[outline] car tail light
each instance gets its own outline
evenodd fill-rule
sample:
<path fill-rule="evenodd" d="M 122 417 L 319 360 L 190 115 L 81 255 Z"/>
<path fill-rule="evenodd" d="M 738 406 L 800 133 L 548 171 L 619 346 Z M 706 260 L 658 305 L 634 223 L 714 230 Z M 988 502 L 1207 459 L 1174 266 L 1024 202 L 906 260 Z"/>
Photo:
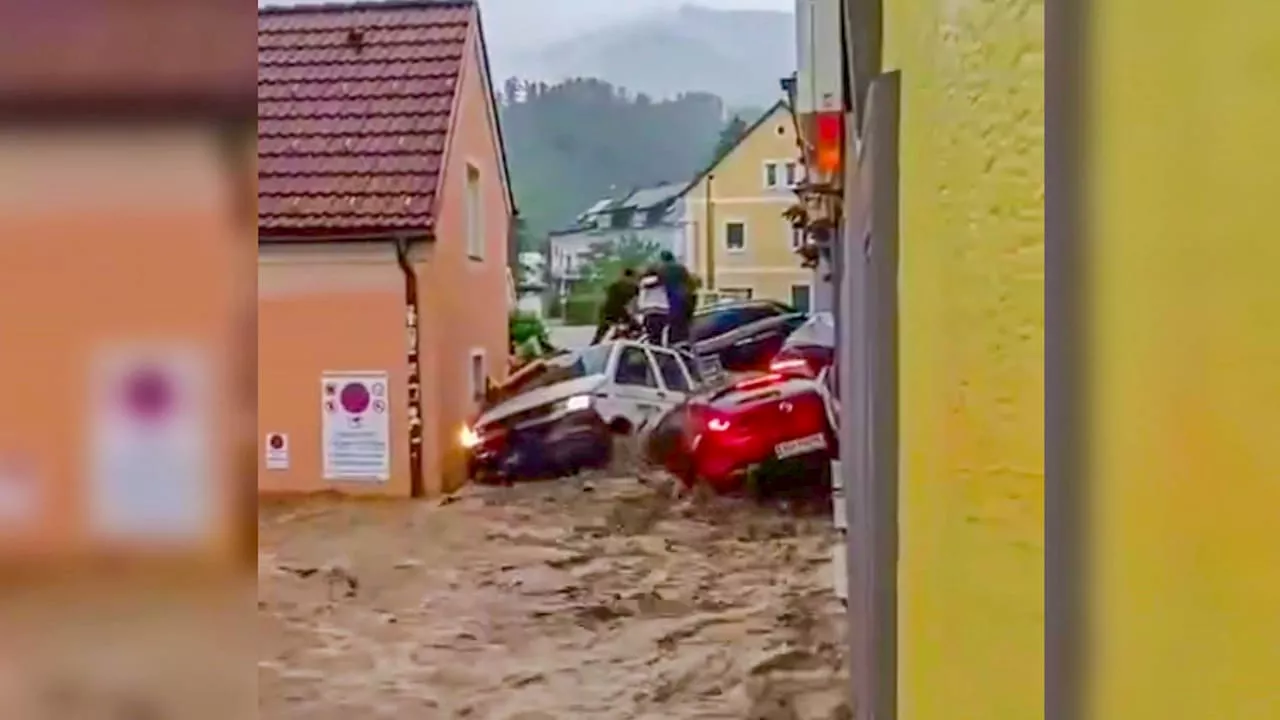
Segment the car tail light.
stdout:
<path fill-rule="evenodd" d="M 780 357 L 775 359 L 770 365 L 769 369 L 771 373 L 778 374 L 792 374 L 796 373 L 811 374 L 812 370 L 807 360 L 801 357 L 792 357 L 784 358 Z"/>
<path fill-rule="evenodd" d="M 738 391 L 755 389 L 767 386 L 781 381 L 785 379 L 783 375 L 777 372 L 770 372 L 770 373 L 746 379 L 735 384 L 731 389 Z"/>

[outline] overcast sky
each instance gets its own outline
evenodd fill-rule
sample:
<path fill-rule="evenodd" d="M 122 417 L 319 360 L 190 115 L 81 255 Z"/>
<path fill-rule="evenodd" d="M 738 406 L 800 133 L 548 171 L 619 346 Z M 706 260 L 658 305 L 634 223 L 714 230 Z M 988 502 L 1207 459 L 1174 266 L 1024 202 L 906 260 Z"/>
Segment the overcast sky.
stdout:
<path fill-rule="evenodd" d="M 572 35 L 582 31 L 660 10 L 677 8 L 685 4 L 719 8 L 792 10 L 796 0 L 640 0 L 480 0 L 490 51 L 508 52 Z M 325 0 L 258 0 L 259 5 L 315 4 Z"/>

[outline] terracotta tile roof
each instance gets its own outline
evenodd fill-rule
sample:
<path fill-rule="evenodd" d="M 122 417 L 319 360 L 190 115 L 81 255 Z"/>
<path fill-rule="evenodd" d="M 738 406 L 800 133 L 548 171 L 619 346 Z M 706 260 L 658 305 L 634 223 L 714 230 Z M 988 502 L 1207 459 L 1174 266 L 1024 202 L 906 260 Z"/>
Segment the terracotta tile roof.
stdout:
<path fill-rule="evenodd" d="M 431 223 L 437 185 L 470 24 L 477 17 L 472 0 L 403 0 L 339 5 L 316 5 L 260 9 L 258 24 L 258 99 L 259 233 L 264 236 L 371 233 L 408 229 L 427 230 Z"/>

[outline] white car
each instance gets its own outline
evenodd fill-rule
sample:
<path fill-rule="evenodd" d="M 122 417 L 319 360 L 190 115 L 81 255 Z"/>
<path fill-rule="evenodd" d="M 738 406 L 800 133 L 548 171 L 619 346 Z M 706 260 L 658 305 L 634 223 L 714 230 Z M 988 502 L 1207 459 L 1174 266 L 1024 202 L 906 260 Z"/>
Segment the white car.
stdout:
<path fill-rule="evenodd" d="M 612 435 L 639 433 L 689 397 L 704 382 L 701 370 L 693 357 L 669 349 L 629 340 L 617 340 L 599 344 L 541 361 L 536 369 L 503 388 L 504 398 L 484 411 L 472 425 L 462 430 L 461 441 L 469 453 L 469 468 L 473 477 L 496 475 L 508 477 L 540 476 L 563 474 L 608 462 Z"/>

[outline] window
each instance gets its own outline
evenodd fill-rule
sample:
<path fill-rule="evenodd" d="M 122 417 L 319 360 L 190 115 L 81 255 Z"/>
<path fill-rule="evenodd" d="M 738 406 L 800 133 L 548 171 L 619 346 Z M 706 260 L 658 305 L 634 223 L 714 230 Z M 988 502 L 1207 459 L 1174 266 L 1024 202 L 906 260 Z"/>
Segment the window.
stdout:
<path fill-rule="evenodd" d="M 469 381 L 472 400 L 476 402 L 484 402 L 486 395 L 486 389 L 488 376 L 487 372 L 485 351 L 481 349 L 472 349 L 470 356 Z"/>
<path fill-rule="evenodd" d="M 751 300 L 753 296 L 753 289 L 748 287 L 740 287 L 732 288 L 727 287 L 719 289 L 722 296 L 733 300 Z"/>
<path fill-rule="evenodd" d="M 790 246 L 793 251 L 800 250 L 806 244 L 807 234 L 805 228 L 801 227 L 792 226 L 790 230 Z"/>
<path fill-rule="evenodd" d="M 468 164 L 466 178 L 466 231 L 468 255 L 472 260 L 484 260 L 484 243 L 483 210 L 481 187 L 481 179 L 479 169 L 473 165 Z"/>
<path fill-rule="evenodd" d="M 764 166 L 764 187 L 767 189 L 777 189 L 779 182 L 779 169 L 777 163 L 773 162 L 766 162 Z"/>
<path fill-rule="evenodd" d="M 799 182 L 798 168 L 796 162 L 787 162 L 785 165 L 785 181 L 787 188 L 795 187 Z"/>
<path fill-rule="evenodd" d="M 680 359 L 675 353 L 668 351 L 655 350 L 652 351 L 658 366 L 663 382 L 667 389 L 680 392 L 689 392 L 691 388 Z"/>
<path fill-rule="evenodd" d="M 812 290 L 810 285 L 806 284 L 797 284 L 791 286 L 790 290 L 791 300 L 791 304 L 798 312 L 808 313 L 810 310 Z"/>
<path fill-rule="evenodd" d="M 624 348 L 620 354 L 615 375 L 615 380 L 618 385 L 647 387 L 656 389 L 658 385 L 652 364 L 647 353 L 641 347 L 629 346 Z"/>
<path fill-rule="evenodd" d="M 741 252 L 745 251 L 746 243 L 746 227 L 744 222 L 733 221 L 725 223 L 725 247 L 730 252 Z"/>
<path fill-rule="evenodd" d="M 703 381 L 700 365 L 696 358 L 692 354 L 685 352 L 677 354 L 684 365 L 695 385 L 701 385 Z"/>
<path fill-rule="evenodd" d="M 762 301 L 744 305 L 736 305 L 703 311 L 695 314 L 690 327 L 690 336 L 693 341 L 698 342 L 727 333 L 749 323 L 786 314 L 791 310 L 780 304 L 769 301 Z M 738 291 L 750 292 L 750 288 L 742 288 Z M 731 290 L 725 289 L 720 292 L 734 292 Z"/>

